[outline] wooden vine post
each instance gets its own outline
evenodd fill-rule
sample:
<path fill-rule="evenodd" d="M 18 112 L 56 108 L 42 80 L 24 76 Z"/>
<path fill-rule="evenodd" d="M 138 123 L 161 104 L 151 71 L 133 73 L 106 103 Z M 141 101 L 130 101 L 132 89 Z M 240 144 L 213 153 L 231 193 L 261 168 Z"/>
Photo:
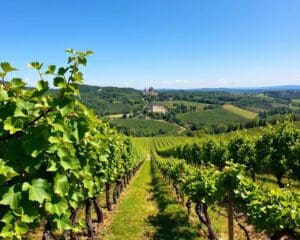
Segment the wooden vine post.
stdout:
<path fill-rule="evenodd" d="M 112 204 L 110 194 L 111 190 L 111 186 L 110 183 L 107 182 L 105 185 L 106 199 L 107 210 L 110 211 L 112 211 Z"/>
<path fill-rule="evenodd" d="M 228 239 L 230 240 L 234 240 L 234 221 L 233 204 L 233 192 L 232 188 L 229 188 L 227 195 L 227 204 L 228 222 Z"/>

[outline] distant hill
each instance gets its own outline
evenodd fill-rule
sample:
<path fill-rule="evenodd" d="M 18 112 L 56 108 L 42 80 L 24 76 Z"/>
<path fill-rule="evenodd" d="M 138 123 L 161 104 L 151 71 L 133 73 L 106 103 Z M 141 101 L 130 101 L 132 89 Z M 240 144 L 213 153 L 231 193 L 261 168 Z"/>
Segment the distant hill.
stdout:
<path fill-rule="evenodd" d="M 141 91 L 131 88 L 106 87 L 83 85 L 79 87 L 80 89 L 82 100 L 87 106 L 94 109 L 97 115 L 102 116 L 107 115 L 124 113 L 135 110 L 139 109 L 140 110 L 144 104 L 143 101 L 143 96 Z"/>
<path fill-rule="evenodd" d="M 238 88 L 204 88 L 184 89 L 157 89 L 158 92 L 174 92 L 178 91 L 197 92 L 220 92 L 239 93 L 261 93 L 271 91 L 300 91 L 300 85 L 283 85 L 281 86 L 274 86 L 258 87 Z"/>
<path fill-rule="evenodd" d="M 136 95 L 136 94 L 140 95 L 141 91 L 133 88 L 125 88 L 109 86 L 102 87 L 102 86 L 83 85 L 82 85 L 79 87 L 81 93 L 98 92 L 106 93 L 109 92 L 113 92 L 113 94 L 118 95 L 124 95 L 131 94 Z"/>
<path fill-rule="evenodd" d="M 275 123 L 278 119 L 282 119 L 287 114 L 293 114 L 294 119 L 300 119 L 300 85 L 295 85 L 275 86 L 255 88 L 209 88 L 182 90 L 183 89 L 160 89 L 158 95 L 145 95 L 142 90 L 131 88 L 107 87 L 83 85 L 80 86 L 81 96 L 81 101 L 94 110 L 97 115 L 109 120 L 112 125 L 120 129 L 129 135 L 140 136 L 166 135 L 179 133 L 191 135 L 198 131 L 205 133 L 217 133 L 231 131 L 241 128 L 249 128 L 257 126 L 263 126 L 268 122 Z M 166 114 L 161 114 L 150 112 L 145 110 L 145 106 L 152 102 L 163 105 L 167 110 Z M 179 125 L 184 128 L 178 128 Z"/>
<path fill-rule="evenodd" d="M 255 87 L 251 87 L 229 88 L 203 88 L 181 89 L 165 89 L 167 88 L 155 89 L 155 90 L 159 92 L 176 92 L 180 91 L 187 92 L 224 92 L 241 93 L 250 92 L 248 93 L 253 93 L 257 92 L 258 93 L 272 91 L 300 91 L 300 85 L 281 85 L 279 86 L 275 86 Z M 110 92 L 114 92 L 114 94 L 119 94 L 123 95 L 124 93 L 129 94 L 139 94 L 139 95 L 144 91 L 140 89 L 130 88 L 118 87 L 108 86 L 102 87 L 104 86 L 81 85 L 80 88 L 81 92 L 84 93 L 99 91 Z"/>

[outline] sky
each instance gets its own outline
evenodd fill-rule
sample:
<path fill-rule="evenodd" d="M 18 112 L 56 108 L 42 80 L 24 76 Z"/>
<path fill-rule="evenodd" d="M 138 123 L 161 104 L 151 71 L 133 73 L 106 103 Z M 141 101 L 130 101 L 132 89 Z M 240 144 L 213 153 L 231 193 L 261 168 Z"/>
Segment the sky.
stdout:
<path fill-rule="evenodd" d="M 254 87 L 296 84 L 300 86 L 300 0 L 83 0 L 11 0 L 1 2 L 0 47 L 0 61 L 7 61 L 20 70 L 10 75 L 22 77 L 29 85 L 34 85 L 39 76 L 26 65 L 32 61 L 40 61 L 46 64 L 65 65 L 67 54 L 63 51 L 69 47 L 78 50 L 93 50 L 94 54 L 88 58 L 88 66 L 83 70 L 86 84 L 101 86 L 109 86 L 132 87 L 140 89 L 151 85 L 155 88 L 185 88 L 224 87 Z"/>

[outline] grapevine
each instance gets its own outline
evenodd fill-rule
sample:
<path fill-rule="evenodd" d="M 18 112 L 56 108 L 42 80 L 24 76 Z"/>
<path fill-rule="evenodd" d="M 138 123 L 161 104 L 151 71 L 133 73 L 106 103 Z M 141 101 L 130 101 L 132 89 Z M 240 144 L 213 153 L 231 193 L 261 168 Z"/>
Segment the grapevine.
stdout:
<path fill-rule="evenodd" d="M 44 239 L 49 239 L 57 232 L 62 235 L 68 231 L 71 239 L 83 228 L 82 223 L 76 220 L 77 211 L 85 202 L 86 206 L 86 224 L 89 236 L 93 238 L 93 228 L 91 218 L 91 204 L 94 203 L 98 216 L 98 221 L 102 221 L 100 206 L 97 201 L 97 197 L 102 193 L 107 185 L 113 183 L 118 176 L 127 177 L 135 171 L 140 164 L 143 157 L 133 150 L 132 142 L 124 136 L 119 134 L 97 118 L 94 113 L 80 102 L 79 86 L 83 81 L 83 74 L 79 69 L 87 64 L 87 56 L 93 53 L 91 51 L 77 52 L 68 48 L 69 57 L 67 66 L 58 68 L 54 65 L 47 66 L 45 70 L 42 63 L 32 62 L 29 66 L 37 71 L 39 79 L 34 88 L 28 88 L 21 78 L 8 79 L 8 74 L 16 69 L 6 62 L 1 63 L 2 72 L 0 74 L 2 81 L 0 88 L 0 229 L 0 237 L 4 239 L 21 239 L 32 229 L 39 227 L 41 222 L 45 222 Z M 49 83 L 46 79 L 52 79 L 53 85 L 56 89 L 55 94 L 50 92 Z"/>

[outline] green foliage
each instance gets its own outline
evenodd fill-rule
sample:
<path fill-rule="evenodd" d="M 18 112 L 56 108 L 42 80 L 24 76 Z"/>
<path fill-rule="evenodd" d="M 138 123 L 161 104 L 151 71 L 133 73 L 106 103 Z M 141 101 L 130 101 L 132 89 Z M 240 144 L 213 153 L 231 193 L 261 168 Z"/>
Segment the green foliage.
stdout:
<path fill-rule="evenodd" d="M 38 71 L 39 79 L 35 88 L 25 88 L 25 84 L 20 78 L 15 78 L 0 85 L 0 217 L 0 238 L 9 239 L 23 239 L 28 231 L 37 227 L 44 219 L 51 224 L 52 230 L 61 233 L 65 230 L 78 227 L 71 224 L 70 217 L 71 208 L 78 208 L 85 199 L 95 197 L 102 191 L 106 182 L 114 181 L 117 176 L 126 174 L 134 169 L 143 158 L 139 156 L 131 141 L 102 122 L 86 106 L 79 102 L 79 87 L 83 79 L 83 75 L 79 68 L 86 65 L 86 58 L 92 51 L 78 52 L 70 49 L 66 51 L 71 54 L 66 67 L 58 67 L 51 65 L 44 71 L 42 63 L 33 62 L 28 66 Z M 53 79 L 53 83 L 57 88 L 56 94 L 49 94 L 49 83 L 43 78 L 44 74 Z M 5 74 L 2 74 L 3 80 L 7 73 L 16 69 L 12 67 L 7 63 L 2 63 L 1 67 Z"/>
<path fill-rule="evenodd" d="M 281 179 L 284 176 L 290 176 L 299 179 L 299 147 L 300 135 L 299 131 L 292 122 L 286 121 L 273 127 L 270 126 L 262 131 L 260 137 L 250 137 L 243 133 L 237 133 L 219 141 L 213 139 L 209 139 L 205 141 L 198 141 L 198 143 L 188 143 L 184 145 L 181 144 L 172 148 L 160 149 L 159 153 L 165 156 L 169 156 L 186 159 L 190 163 L 198 165 L 205 165 L 212 164 L 221 169 L 223 168 L 227 159 L 246 166 L 246 170 L 250 172 L 251 176 L 255 181 L 255 173 L 272 173 L 277 179 L 279 184 L 282 188 Z"/>
<path fill-rule="evenodd" d="M 180 187 L 181 190 L 186 194 L 188 198 L 197 203 L 201 202 L 211 207 L 225 200 L 230 191 L 233 193 L 232 197 L 233 205 L 236 210 L 245 214 L 245 220 L 249 223 L 254 225 L 257 230 L 266 231 L 270 236 L 284 229 L 290 229 L 292 232 L 298 230 L 300 226 L 300 197 L 299 193 L 286 190 L 278 192 L 264 188 L 249 179 L 245 171 L 246 166 L 239 163 L 226 162 L 224 167 L 221 169 L 209 164 L 215 162 L 214 158 L 215 154 L 210 154 L 205 167 L 200 161 L 192 160 L 187 158 L 187 161 L 178 159 L 167 158 L 163 158 L 156 154 L 156 148 L 162 144 L 157 143 L 161 140 L 155 139 L 155 148 L 152 152 L 155 160 L 164 175 L 169 178 Z M 233 160 L 244 162 L 243 157 L 246 155 L 244 151 L 249 140 L 237 136 L 231 140 L 229 154 Z M 189 148 L 182 147 L 180 154 L 176 157 L 184 156 L 183 152 Z M 285 129 L 292 125 L 285 123 L 280 128 Z M 211 149 L 212 141 L 204 148 Z M 173 154 L 179 154 L 173 149 Z M 253 150 L 253 142 L 251 142 L 251 147 Z M 234 140 L 238 140 L 235 146 Z M 195 147 L 195 143 L 191 146 Z M 212 152 L 206 150 L 207 153 Z"/>
<path fill-rule="evenodd" d="M 146 103 L 143 100 L 141 91 L 136 90 L 131 88 L 104 87 L 81 85 L 79 88 L 81 93 L 82 101 L 90 108 L 94 109 L 95 113 L 100 116 L 105 116 L 115 114 L 121 114 L 130 112 L 135 111 L 141 111 Z"/>

